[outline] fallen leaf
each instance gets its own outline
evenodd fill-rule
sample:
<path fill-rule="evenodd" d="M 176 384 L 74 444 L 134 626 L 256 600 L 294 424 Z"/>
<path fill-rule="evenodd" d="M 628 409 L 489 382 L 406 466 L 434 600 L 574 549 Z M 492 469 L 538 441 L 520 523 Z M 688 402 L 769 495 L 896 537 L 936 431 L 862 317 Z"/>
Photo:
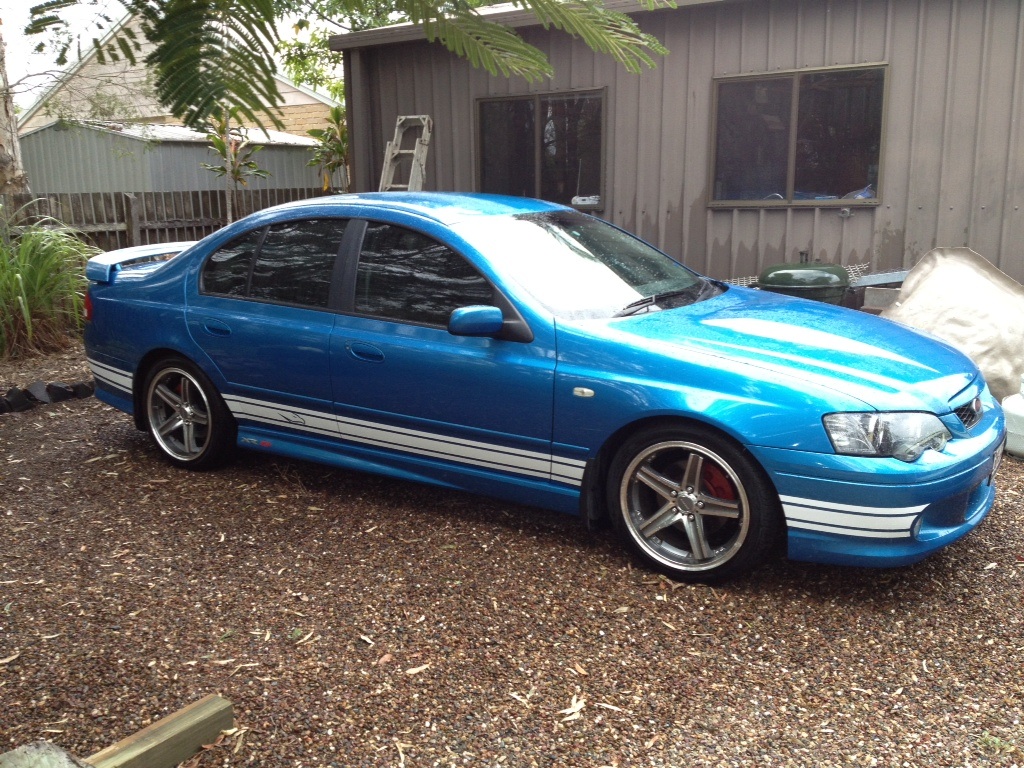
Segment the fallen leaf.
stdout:
<path fill-rule="evenodd" d="M 558 711 L 558 714 L 567 715 L 562 720 L 563 723 L 581 718 L 581 712 L 585 705 L 585 699 L 581 698 L 579 699 L 575 693 L 572 698 L 570 706 L 568 708 Z"/>

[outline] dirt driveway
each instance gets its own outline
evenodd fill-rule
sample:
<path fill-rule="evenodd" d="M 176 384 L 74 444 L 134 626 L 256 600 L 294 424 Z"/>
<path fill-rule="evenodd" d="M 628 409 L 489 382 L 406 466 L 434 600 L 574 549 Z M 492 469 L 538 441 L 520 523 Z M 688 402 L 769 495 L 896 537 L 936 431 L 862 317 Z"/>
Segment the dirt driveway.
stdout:
<path fill-rule="evenodd" d="M 779 562 L 723 588 L 679 586 L 635 566 L 608 535 L 588 536 L 572 518 L 438 489 L 250 454 L 217 473 L 191 474 L 169 468 L 127 417 L 90 398 L 0 417 L 0 751 L 44 738 L 84 757 L 210 692 L 233 700 L 239 730 L 196 760 L 199 765 L 317 766 L 455 766 L 1024 765 L 1024 460 L 1005 460 L 997 509 L 974 535 L 916 567 L 883 572 Z M 0 364 L 0 387 L 85 375 L 79 352 L 26 365 Z"/>

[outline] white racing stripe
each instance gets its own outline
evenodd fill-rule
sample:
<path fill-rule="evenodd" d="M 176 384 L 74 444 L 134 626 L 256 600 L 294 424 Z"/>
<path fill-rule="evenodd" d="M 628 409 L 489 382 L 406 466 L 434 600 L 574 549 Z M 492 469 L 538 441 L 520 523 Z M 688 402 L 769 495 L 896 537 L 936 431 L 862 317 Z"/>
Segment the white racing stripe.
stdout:
<path fill-rule="evenodd" d="M 904 507 L 875 507 L 843 504 L 785 496 L 780 496 L 788 527 L 840 535 L 874 538 L 909 538 L 916 518 L 927 505 Z"/>
<path fill-rule="evenodd" d="M 235 417 L 278 427 L 286 427 L 312 434 L 326 436 L 427 457 L 440 459 L 532 477 L 547 479 L 574 486 L 581 486 L 585 465 L 585 461 L 490 443 L 470 440 L 345 417 L 308 409 L 282 406 L 271 402 L 236 396 L 223 396 L 227 406 Z M 129 373 L 89 358 L 88 363 L 96 379 L 115 388 L 131 393 L 133 376 Z"/>
<path fill-rule="evenodd" d="M 294 407 L 285 407 L 269 402 L 227 395 L 224 399 L 234 416 L 274 426 L 289 427 L 295 430 L 344 439 L 349 441 L 423 456 L 555 481 L 576 486 L 581 484 L 585 465 L 583 461 L 549 454 L 400 427 Z"/>
<path fill-rule="evenodd" d="M 96 379 L 115 388 L 127 391 L 128 393 L 132 392 L 133 375 L 130 373 L 99 362 L 93 359 L 89 358 L 87 362 L 91 371 Z"/>

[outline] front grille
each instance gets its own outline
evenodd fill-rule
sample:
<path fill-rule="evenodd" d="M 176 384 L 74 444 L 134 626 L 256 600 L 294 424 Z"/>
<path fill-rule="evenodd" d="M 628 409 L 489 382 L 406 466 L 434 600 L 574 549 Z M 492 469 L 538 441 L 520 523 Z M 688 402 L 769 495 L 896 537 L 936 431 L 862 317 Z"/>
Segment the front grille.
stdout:
<path fill-rule="evenodd" d="M 966 429 L 970 429 L 979 422 L 983 414 L 984 409 L 980 398 L 976 398 L 971 402 L 957 408 L 953 411 L 963 424 Z"/>

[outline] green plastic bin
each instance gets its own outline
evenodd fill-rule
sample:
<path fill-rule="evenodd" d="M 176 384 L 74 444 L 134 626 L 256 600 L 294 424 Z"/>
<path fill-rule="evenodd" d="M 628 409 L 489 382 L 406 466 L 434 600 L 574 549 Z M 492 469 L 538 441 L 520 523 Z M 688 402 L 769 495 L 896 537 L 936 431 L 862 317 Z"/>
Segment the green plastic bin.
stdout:
<path fill-rule="evenodd" d="M 764 290 L 834 304 L 841 304 L 850 283 L 849 274 L 842 266 L 818 263 L 788 263 L 771 266 L 761 272 L 758 279 L 758 287 Z"/>

